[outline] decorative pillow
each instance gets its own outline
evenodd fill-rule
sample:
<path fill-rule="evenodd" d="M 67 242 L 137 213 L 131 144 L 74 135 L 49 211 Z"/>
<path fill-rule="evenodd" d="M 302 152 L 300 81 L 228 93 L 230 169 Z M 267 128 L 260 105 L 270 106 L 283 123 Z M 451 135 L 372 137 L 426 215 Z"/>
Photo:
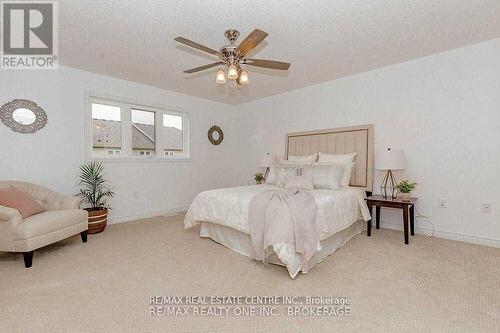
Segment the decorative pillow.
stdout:
<path fill-rule="evenodd" d="M 288 161 L 301 162 L 307 162 L 311 163 L 315 162 L 317 158 L 317 154 L 315 153 L 316 154 L 300 156 L 298 155 L 292 155 L 288 156 Z"/>
<path fill-rule="evenodd" d="M 32 196 L 25 192 L 14 187 L 11 187 L 7 189 L 0 190 L 0 205 L 7 207 L 13 208 L 18 210 L 21 215 L 23 219 L 25 219 L 33 215 L 44 212 L 45 210 Z"/>
<path fill-rule="evenodd" d="M 350 163 L 348 164 L 343 164 L 344 168 L 344 172 L 343 176 L 341 180 L 341 187 L 344 188 L 349 186 L 351 179 L 352 175 L 352 171 L 356 163 Z"/>
<path fill-rule="evenodd" d="M 288 176 L 286 179 L 285 188 L 296 188 L 300 190 L 310 190 L 314 189 L 313 178 L 310 176 L 295 176 L 291 175 L 293 176 Z"/>
<path fill-rule="evenodd" d="M 356 152 L 347 154 L 329 154 L 321 153 L 320 151 L 318 161 L 320 163 L 328 163 L 343 164 L 352 163 L 357 154 Z"/>
<path fill-rule="evenodd" d="M 344 169 L 343 174 L 340 181 L 340 187 L 343 188 L 348 187 L 350 183 L 353 168 L 356 163 L 345 163 L 347 164 L 339 163 L 326 163 L 316 162 L 318 163 L 313 163 L 313 165 L 335 165 L 342 166 Z"/>
<path fill-rule="evenodd" d="M 271 166 L 270 169 L 266 182 L 266 184 L 276 185 L 276 186 L 280 187 L 284 187 L 284 186 L 286 182 L 286 177 L 289 176 L 296 176 L 298 173 L 298 167 L 296 166 L 287 166 L 278 165 L 274 166 Z"/>
<path fill-rule="evenodd" d="M 327 165 L 320 165 L 302 166 L 302 176 L 312 177 L 313 179 L 314 188 L 319 189 L 339 189 L 340 187 L 342 176 L 343 176 L 345 167 L 342 165 L 338 165 L 331 164 Z"/>

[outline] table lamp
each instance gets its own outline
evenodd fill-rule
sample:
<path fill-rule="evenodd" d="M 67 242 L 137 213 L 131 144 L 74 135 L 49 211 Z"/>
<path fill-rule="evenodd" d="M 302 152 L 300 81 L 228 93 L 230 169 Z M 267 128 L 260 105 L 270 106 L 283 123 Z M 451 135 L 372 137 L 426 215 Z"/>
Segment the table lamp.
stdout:
<path fill-rule="evenodd" d="M 264 180 L 266 180 L 268 176 L 270 168 L 272 165 L 276 164 L 276 154 L 267 152 L 266 154 L 262 156 L 261 160 L 260 167 L 265 167 L 266 169 L 264 177 Z"/>
<path fill-rule="evenodd" d="M 396 179 L 394 177 L 392 171 L 395 170 L 402 170 L 406 168 L 405 162 L 405 158 L 403 150 L 392 150 L 390 147 L 386 150 L 377 152 L 375 158 L 375 169 L 380 170 L 388 170 L 384 178 L 380 187 L 383 198 L 387 198 L 389 191 L 393 199 L 396 199 L 397 195 L 396 187 L 397 185 Z"/>

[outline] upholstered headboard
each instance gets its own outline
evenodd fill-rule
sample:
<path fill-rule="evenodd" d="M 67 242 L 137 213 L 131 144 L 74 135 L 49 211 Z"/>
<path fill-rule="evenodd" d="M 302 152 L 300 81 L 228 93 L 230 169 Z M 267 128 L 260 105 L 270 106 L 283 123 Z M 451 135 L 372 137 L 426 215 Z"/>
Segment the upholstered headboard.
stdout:
<path fill-rule="evenodd" d="M 305 132 L 289 133 L 286 136 L 286 150 L 285 155 L 288 160 L 288 155 L 308 155 L 320 152 L 330 154 L 340 154 L 357 152 L 350 185 L 362 188 L 366 191 L 371 192 L 373 188 L 374 138 L 374 125 L 363 125 L 361 126 L 347 127 L 332 129 L 309 131 Z"/>

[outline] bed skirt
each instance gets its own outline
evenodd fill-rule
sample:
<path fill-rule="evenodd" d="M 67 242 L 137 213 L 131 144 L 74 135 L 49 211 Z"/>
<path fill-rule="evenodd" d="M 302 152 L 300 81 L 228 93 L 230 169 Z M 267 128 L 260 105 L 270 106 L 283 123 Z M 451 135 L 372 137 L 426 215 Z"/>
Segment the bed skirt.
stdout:
<path fill-rule="evenodd" d="M 253 253 L 253 247 L 250 235 L 241 232 L 228 227 L 207 222 L 201 222 L 200 237 L 209 238 L 222 245 L 245 256 L 252 257 Z M 355 236 L 366 230 L 366 223 L 362 219 L 355 222 L 347 228 L 327 238 L 320 242 L 322 250 L 316 253 L 302 268 L 302 273 L 307 273 L 313 267 L 351 240 Z M 279 259 L 275 253 L 265 261 L 275 264 L 285 266 Z"/>

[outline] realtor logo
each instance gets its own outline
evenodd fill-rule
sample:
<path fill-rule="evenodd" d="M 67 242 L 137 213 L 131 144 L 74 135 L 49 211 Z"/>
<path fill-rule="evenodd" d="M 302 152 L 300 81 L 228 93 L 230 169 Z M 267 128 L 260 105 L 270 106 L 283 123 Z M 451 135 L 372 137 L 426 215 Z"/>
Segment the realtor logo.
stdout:
<path fill-rule="evenodd" d="M 53 69 L 57 68 L 58 39 L 57 1 L 1 1 L 1 8 L 2 29 L 1 34 L 2 40 L 1 69 Z"/>

